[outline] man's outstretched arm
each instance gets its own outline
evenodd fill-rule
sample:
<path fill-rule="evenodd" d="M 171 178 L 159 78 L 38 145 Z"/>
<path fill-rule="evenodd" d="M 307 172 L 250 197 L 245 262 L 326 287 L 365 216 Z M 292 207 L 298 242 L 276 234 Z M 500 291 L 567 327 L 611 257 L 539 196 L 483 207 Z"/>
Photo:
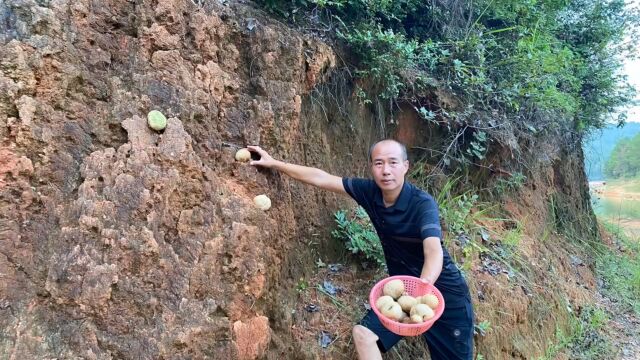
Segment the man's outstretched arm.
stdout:
<path fill-rule="evenodd" d="M 334 192 L 347 195 L 342 182 L 342 178 L 330 174 L 320 169 L 287 163 L 274 159 L 264 150 L 257 146 L 246 146 L 251 151 L 260 154 L 260 160 L 252 160 L 249 165 L 260 166 L 273 169 L 283 173 L 301 182 Z"/>

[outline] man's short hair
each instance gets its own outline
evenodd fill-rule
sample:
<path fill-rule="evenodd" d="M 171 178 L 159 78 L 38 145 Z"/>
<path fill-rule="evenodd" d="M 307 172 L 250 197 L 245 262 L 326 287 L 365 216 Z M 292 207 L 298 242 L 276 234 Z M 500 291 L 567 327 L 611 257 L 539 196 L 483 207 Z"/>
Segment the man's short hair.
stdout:
<path fill-rule="evenodd" d="M 384 139 L 379 141 L 378 141 L 372 145 L 369 149 L 369 158 L 371 162 L 373 161 L 372 156 L 373 149 L 374 149 L 376 145 L 382 142 L 387 141 L 393 142 L 399 145 L 401 149 L 402 156 L 402 160 L 404 161 L 408 160 L 407 152 L 406 147 L 405 145 L 395 140 L 391 139 Z"/>

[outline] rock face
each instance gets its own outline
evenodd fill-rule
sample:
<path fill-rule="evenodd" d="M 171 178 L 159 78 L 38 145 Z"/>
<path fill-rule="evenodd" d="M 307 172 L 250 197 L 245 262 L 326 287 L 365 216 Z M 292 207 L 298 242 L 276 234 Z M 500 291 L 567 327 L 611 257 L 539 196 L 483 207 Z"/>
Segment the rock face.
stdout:
<path fill-rule="evenodd" d="M 299 266 L 287 255 L 307 246 L 303 236 L 316 232 L 331 218 L 326 206 L 336 208 L 337 197 L 293 184 L 276 173 L 234 162 L 234 151 L 247 144 L 259 144 L 277 157 L 318 166 L 340 174 L 366 156 L 366 146 L 355 156 L 361 134 L 335 141 L 333 134 L 348 134 L 352 125 L 301 117 L 308 95 L 335 65 L 335 55 L 327 45 L 274 24 L 251 8 L 237 3 L 210 2 L 200 7 L 190 0 L 128 1 L 47 1 L 23 0 L 0 3 L 0 275 L 0 355 L 12 359 L 45 358 L 143 358 L 148 359 L 191 358 L 252 359 L 294 351 L 286 345 L 294 287 L 286 282 Z M 163 132 L 153 132 L 146 124 L 146 114 L 156 108 L 169 118 Z M 265 192 L 274 202 L 268 213 L 253 207 L 252 198 Z M 271 343 L 274 330 L 280 334 L 278 343 Z"/>

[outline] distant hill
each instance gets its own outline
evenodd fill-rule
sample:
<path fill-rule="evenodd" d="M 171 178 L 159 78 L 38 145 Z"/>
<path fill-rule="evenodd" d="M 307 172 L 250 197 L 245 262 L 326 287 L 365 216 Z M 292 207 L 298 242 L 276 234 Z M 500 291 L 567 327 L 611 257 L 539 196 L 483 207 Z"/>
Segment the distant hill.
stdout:
<path fill-rule="evenodd" d="M 603 172 L 604 166 L 612 151 L 617 142 L 623 138 L 628 138 L 632 137 L 640 132 L 640 123 L 634 122 L 628 122 L 623 128 L 618 128 L 614 126 L 608 127 L 600 131 L 593 133 L 588 140 L 584 143 L 585 163 L 585 169 L 589 181 L 601 181 L 606 179 Z"/>

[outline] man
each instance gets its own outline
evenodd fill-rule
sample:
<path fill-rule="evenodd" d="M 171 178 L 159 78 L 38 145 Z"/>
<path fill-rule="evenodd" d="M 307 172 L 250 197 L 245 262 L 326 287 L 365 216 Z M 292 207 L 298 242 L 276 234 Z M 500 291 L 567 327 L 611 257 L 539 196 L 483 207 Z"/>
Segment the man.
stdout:
<path fill-rule="evenodd" d="M 341 194 L 348 194 L 367 211 L 381 241 L 390 275 L 411 275 L 433 284 L 441 291 L 445 300 L 445 312 L 424 335 L 432 360 L 471 359 L 473 354 L 473 312 L 467 284 L 441 243 L 441 233 L 437 205 L 431 195 L 404 181 L 409 165 L 405 146 L 395 140 L 383 140 L 373 145 L 370 150 L 371 170 L 374 179 L 341 178 L 327 173 L 320 169 L 285 163 L 274 159 L 258 146 L 249 146 L 248 150 L 259 153 L 260 160 L 250 161 L 251 165 L 275 169 L 301 182 Z M 382 359 L 381 353 L 390 350 L 402 337 L 385 329 L 373 311 L 369 311 L 359 324 L 353 327 L 353 336 L 359 359 L 364 360 Z"/>

